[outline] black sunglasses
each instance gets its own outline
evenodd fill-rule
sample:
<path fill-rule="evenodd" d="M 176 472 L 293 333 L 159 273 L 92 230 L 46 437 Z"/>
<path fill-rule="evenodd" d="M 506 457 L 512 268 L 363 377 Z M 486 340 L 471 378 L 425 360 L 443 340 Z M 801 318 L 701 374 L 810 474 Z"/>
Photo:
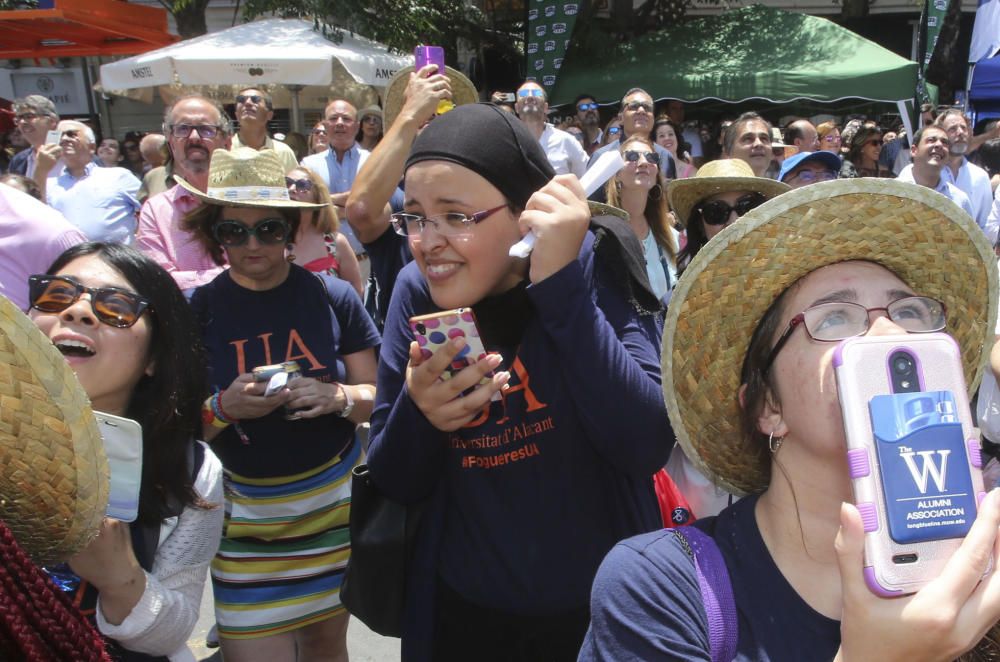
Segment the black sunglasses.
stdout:
<path fill-rule="evenodd" d="M 136 323 L 144 311 L 151 310 L 148 300 L 131 291 L 114 287 L 105 287 L 95 288 L 87 287 L 72 277 L 55 275 L 33 275 L 28 278 L 30 307 L 44 313 L 60 313 L 72 305 L 85 293 L 90 294 L 90 302 L 93 313 L 100 322 L 119 328 L 128 328 Z"/>
<path fill-rule="evenodd" d="M 246 245 L 252 235 L 263 245 L 273 245 L 285 242 L 289 236 L 290 226 L 283 218 L 268 218 L 257 222 L 252 228 L 234 220 L 224 220 L 214 226 L 213 233 L 217 241 L 222 245 L 228 247 L 238 247 Z"/>
<path fill-rule="evenodd" d="M 624 109 L 633 112 L 637 111 L 641 109 L 648 113 L 653 113 L 653 105 L 649 103 L 645 102 L 637 101 L 631 101 L 624 105 Z"/>
<path fill-rule="evenodd" d="M 707 225 L 724 225 L 728 220 L 732 212 L 736 212 L 737 217 L 741 217 L 753 209 L 761 205 L 766 199 L 761 193 L 752 193 L 741 197 L 732 207 L 724 201 L 719 200 L 703 204 L 696 208 Z"/>
<path fill-rule="evenodd" d="M 290 187 L 294 186 L 297 190 L 304 191 L 308 191 L 312 189 L 313 185 L 310 180 L 305 178 L 299 179 L 293 179 L 286 176 L 285 181 L 286 187 Z"/>
<path fill-rule="evenodd" d="M 263 97 L 259 95 L 245 95 L 241 94 L 236 96 L 236 103 L 242 104 L 249 100 L 256 104 L 260 104 L 263 99 Z"/>
<path fill-rule="evenodd" d="M 638 162 L 640 157 L 644 157 L 647 163 L 654 165 L 658 165 L 660 161 L 660 156 L 656 151 L 642 152 L 634 150 L 626 150 L 623 155 L 626 162 Z"/>

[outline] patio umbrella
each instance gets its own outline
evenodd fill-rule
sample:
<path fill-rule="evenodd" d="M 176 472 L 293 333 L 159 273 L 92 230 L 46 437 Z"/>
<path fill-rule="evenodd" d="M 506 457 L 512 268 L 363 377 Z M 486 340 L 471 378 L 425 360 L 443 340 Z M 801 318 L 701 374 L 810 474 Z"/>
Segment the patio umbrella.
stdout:
<path fill-rule="evenodd" d="M 253 85 L 265 88 L 274 95 L 279 106 L 287 89 L 295 129 L 299 130 L 299 95 L 304 90 L 318 99 L 336 94 L 366 105 L 374 100 L 373 87 L 384 87 L 396 71 L 412 63 L 412 57 L 392 54 L 384 45 L 344 31 L 341 43 L 335 43 L 314 30 L 312 23 L 301 19 L 270 19 L 240 25 L 229 29 L 187 40 L 140 55 L 100 66 L 100 86 L 109 93 L 122 92 L 135 99 L 134 89 L 159 88 L 165 102 L 183 92 L 198 91 L 231 102 L 236 87 Z"/>

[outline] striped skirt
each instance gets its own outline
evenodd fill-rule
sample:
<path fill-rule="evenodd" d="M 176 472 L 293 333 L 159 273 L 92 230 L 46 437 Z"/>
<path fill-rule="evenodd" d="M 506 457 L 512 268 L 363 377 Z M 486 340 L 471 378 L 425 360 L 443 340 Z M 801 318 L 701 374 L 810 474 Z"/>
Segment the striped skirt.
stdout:
<path fill-rule="evenodd" d="M 292 476 L 254 480 L 228 473 L 233 494 L 227 496 L 227 511 L 222 543 L 211 567 L 217 624 L 220 636 L 232 639 L 248 639 L 273 635 L 294 630 L 328 618 L 343 611 L 339 593 L 344 570 L 350 554 L 349 518 L 351 497 L 351 470 L 363 461 L 361 443 L 355 440 L 343 454 L 311 471 Z"/>

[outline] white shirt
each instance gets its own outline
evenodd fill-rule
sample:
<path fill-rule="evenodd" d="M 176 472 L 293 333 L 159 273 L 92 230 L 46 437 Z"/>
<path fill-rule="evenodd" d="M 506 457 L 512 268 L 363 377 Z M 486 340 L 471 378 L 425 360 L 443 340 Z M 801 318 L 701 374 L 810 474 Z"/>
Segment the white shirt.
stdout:
<path fill-rule="evenodd" d="M 963 156 L 962 164 L 956 177 L 950 167 L 943 168 L 941 178 L 955 185 L 969 197 L 973 211 L 972 216 L 980 227 L 985 229 L 987 221 L 993 202 L 993 192 L 989 176 L 983 168 L 970 162 Z"/>
<path fill-rule="evenodd" d="M 968 197 L 963 191 L 953 184 L 947 181 L 942 175 L 938 181 L 937 187 L 932 188 L 954 202 L 973 218 L 974 218 L 972 205 Z M 915 181 L 912 172 L 914 165 L 910 164 L 903 168 L 896 180 L 918 185 Z"/>
<path fill-rule="evenodd" d="M 991 210 L 988 216 L 984 231 L 991 244 L 996 245 L 998 238 L 998 230 L 1000 230 L 1000 197 L 995 197 Z"/>
<path fill-rule="evenodd" d="M 703 150 L 700 133 L 697 129 L 691 128 L 685 128 L 683 131 L 683 139 L 690 147 L 690 154 L 692 158 L 703 157 Z"/>
<path fill-rule="evenodd" d="M 568 132 L 555 128 L 551 123 L 546 123 L 540 138 L 540 143 L 550 163 L 557 174 L 574 174 L 578 177 L 582 177 L 586 170 L 588 157 L 579 140 Z"/>

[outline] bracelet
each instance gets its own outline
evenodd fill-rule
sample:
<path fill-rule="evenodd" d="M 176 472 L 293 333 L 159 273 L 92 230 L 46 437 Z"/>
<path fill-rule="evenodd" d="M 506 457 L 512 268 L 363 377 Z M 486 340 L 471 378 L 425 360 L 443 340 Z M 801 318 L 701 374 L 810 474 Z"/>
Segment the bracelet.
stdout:
<path fill-rule="evenodd" d="M 343 418 L 347 418 L 351 413 L 355 404 L 344 384 L 338 382 L 337 385 L 343 393 L 346 403 L 344 409 L 336 413 L 336 415 Z"/>
<path fill-rule="evenodd" d="M 216 395 L 212 395 L 203 402 L 202 413 L 202 420 L 203 424 L 222 429 L 231 424 L 228 421 L 224 420 L 217 415 L 214 403 Z"/>
<path fill-rule="evenodd" d="M 213 395 L 213 410 L 219 418 L 229 424 L 234 424 L 239 423 L 239 419 L 226 413 L 221 404 L 221 397 L 225 390 L 222 390 Z"/>

